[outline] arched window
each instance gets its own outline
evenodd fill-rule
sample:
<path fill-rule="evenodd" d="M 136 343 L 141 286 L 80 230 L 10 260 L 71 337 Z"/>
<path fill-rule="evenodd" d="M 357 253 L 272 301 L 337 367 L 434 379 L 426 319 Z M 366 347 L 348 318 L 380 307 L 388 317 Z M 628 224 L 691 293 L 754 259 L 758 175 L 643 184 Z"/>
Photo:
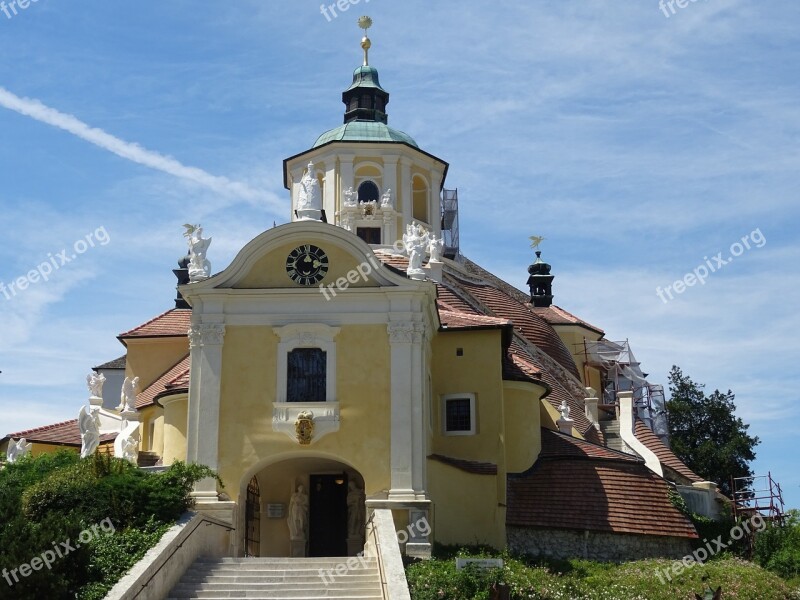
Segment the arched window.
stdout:
<path fill-rule="evenodd" d="M 364 181 L 359 185 L 358 192 L 358 202 L 378 201 L 380 197 L 380 192 L 376 184 L 371 181 Z"/>
<path fill-rule="evenodd" d="M 413 218 L 418 221 L 429 223 L 428 208 L 428 198 L 429 196 L 427 183 L 422 177 L 416 176 L 413 179 L 412 189 L 413 199 Z"/>

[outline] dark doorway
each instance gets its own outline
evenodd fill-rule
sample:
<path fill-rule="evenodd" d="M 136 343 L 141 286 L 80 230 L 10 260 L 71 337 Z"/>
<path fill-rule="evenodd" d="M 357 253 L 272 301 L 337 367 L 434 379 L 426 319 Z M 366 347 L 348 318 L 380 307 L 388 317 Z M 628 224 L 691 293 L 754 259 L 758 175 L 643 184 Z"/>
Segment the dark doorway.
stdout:
<path fill-rule="evenodd" d="M 378 227 L 357 227 L 357 235 L 368 244 L 373 244 L 377 245 L 381 244 L 381 229 Z"/>
<path fill-rule="evenodd" d="M 260 557 L 260 492 L 257 478 L 253 477 L 247 489 L 246 508 L 246 539 L 245 556 L 252 557 Z"/>
<path fill-rule="evenodd" d="M 310 475 L 309 557 L 334 557 L 347 556 L 347 477 L 345 473 L 338 475 Z"/>

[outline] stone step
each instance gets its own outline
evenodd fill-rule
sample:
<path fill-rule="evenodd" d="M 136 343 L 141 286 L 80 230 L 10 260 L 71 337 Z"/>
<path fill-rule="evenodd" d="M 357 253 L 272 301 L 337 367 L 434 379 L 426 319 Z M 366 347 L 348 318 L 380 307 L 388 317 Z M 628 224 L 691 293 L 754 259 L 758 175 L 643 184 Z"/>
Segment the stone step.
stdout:
<path fill-rule="evenodd" d="M 186 592 L 176 591 L 170 592 L 169 598 L 185 600 L 185 599 L 206 600 L 236 599 L 291 600 L 330 600 L 334 599 L 341 600 L 347 599 L 354 600 L 382 600 L 381 591 L 371 590 L 352 590 L 316 589 L 287 589 L 270 591 L 206 591 Z"/>
<path fill-rule="evenodd" d="M 237 574 L 249 576 L 280 576 L 287 572 L 299 575 L 315 574 L 321 571 L 326 572 L 331 571 L 335 573 L 337 568 L 341 570 L 343 565 L 347 568 L 346 572 L 372 573 L 377 572 L 377 565 L 370 565 L 364 566 L 360 564 L 350 567 L 345 563 L 338 563 L 334 565 L 330 565 L 296 568 L 287 568 L 283 566 L 253 565 L 245 565 L 238 567 L 216 565 L 205 567 L 193 566 L 186 570 L 186 575 L 201 576 L 205 575 L 226 576 Z"/>
<path fill-rule="evenodd" d="M 198 560 L 194 564 L 200 566 L 205 566 L 209 565 L 230 567 L 253 566 L 266 566 L 273 567 L 290 568 L 294 569 L 298 567 L 309 568 L 334 567 L 340 564 L 345 564 L 349 561 L 356 561 L 360 564 L 377 565 L 377 559 L 373 558 L 349 557 L 343 557 L 339 558 L 288 559 L 276 558 L 239 558 L 209 559 Z"/>
<path fill-rule="evenodd" d="M 200 558 L 193 563 L 170 593 L 169 598 L 181 599 L 214 600 L 238 598 L 251 600 L 382 600 L 383 591 L 377 559 L 352 557 L 323 557 L 319 558 Z M 341 576 L 336 574 L 337 567 L 341 571 L 346 568 Z"/>
<path fill-rule="evenodd" d="M 318 577 L 321 581 L 323 577 L 318 571 L 311 574 L 297 574 L 292 572 L 280 575 L 257 575 L 253 574 L 245 575 L 234 573 L 223 575 L 215 575 L 195 574 L 187 572 L 182 579 L 181 583 L 204 584 L 244 584 L 281 583 L 292 584 L 297 582 L 309 581 L 310 576 Z M 353 569 L 345 575 L 340 575 L 324 573 L 324 578 L 336 581 L 345 580 L 357 584 L 366 582 L 370 583 L 376 581 L 378 570 L 361 570 L 355 573 Z"/>

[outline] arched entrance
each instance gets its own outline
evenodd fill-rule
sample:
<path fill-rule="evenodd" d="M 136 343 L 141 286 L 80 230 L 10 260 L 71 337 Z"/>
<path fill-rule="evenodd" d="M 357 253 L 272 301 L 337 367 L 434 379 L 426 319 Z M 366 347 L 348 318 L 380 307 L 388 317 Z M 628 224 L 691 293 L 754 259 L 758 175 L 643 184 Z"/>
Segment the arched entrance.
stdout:
<path fill-rule="evenodd" d="M 330 557 L 353 556 L 364 549 L 364 479 L 357 470 L 337 460 L 321 457 L 303 457 L 279 460 L 261 468 L 243 481 L 240 497 L 245 500 L 240 525 L 243 532 L 239 537 L 243 555 L 248 556 L 281 557 Z"/>

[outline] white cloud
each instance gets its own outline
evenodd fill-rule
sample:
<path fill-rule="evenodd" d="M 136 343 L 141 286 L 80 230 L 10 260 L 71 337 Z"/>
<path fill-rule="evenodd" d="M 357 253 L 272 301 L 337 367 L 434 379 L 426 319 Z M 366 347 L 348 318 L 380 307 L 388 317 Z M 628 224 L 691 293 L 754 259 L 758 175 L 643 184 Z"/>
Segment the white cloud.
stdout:
<path fill-rule="evenodd" d="M 250 200 L 267 199 L 265 194 L 241 182 L 232 181 L 225 177 L 212 175 L 201 169 L 184 165 L 175 159 L 146 149 L 138 144 L 124 141 L 98 128 L 93 128 L 72 115 L 66 114 L 45 105 L 38 100 L 18 96 L 0 86 L 0 106 L 66 131 L 80 138 L 130 161 L 197 183 L 218 193 Z"/>

